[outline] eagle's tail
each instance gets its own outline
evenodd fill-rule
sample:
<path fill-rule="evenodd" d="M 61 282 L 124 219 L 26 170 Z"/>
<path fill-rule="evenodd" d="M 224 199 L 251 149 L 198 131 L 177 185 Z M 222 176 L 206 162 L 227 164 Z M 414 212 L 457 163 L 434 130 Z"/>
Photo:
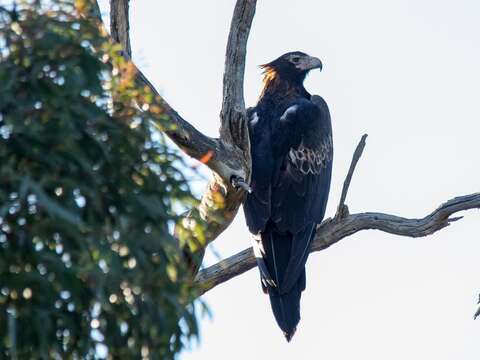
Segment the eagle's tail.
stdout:
<path fill-rule="evenodd" d="M 301 293 L 304 289 L 305 277 L 305 271 L 304 273 L 289 293 L 280 294 L 276 291 L 272 289 L 269 289 L 269 294 L 271 306 L 278 325 L 282 330 L 287 341 L 289 342 L 295 333 L 297 325 L 300 320 L 300 305 Z"/>
<path fill-rule="evenodd" d="M 269 294 L 271 306 L 276 320 L 288 342 L 291 339 L 300 320 L 300 303 L 301 293 L 305 288 L 305 259 L 301 256 L 301 260 L 295 268 L 296 275 L 290 273 L 292 256 L 296 255 L 295 247 L 292 247 L 294 240 L 292 234 L 278 232 L 273 224 L 269 223 L 264 231 L 258 236 L 254 237 L 254 251 L 261 274 L 262 286 L 265 292 Z M 300 235 L 304 236 L 311 235 L 305 233 Z"/>

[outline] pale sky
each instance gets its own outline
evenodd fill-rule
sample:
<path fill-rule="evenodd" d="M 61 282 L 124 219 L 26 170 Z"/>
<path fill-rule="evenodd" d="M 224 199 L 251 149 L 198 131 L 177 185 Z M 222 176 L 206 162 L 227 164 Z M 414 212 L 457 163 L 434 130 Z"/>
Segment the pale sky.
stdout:
<path fill-rule="evenodd" d="M 254 105 L 261 85 L 261 74 L 258 65 L 269 61 L 288 51 L 300 50 L 320 58 L 324 64 L 323 72 L 314 71 L 305 82 L 308 90 L 325 98 L 331 109 L 334 132 L 334 170 L 327 216 L 333 215 L 354 148 L 363 133 L 369 133 L 366 149 L 355 174 L 347 201 L 351 212 L 378 211 L 409 217 L 422 217 L 451 197 L 480 191 L 480 170 L 478 165 L 480 121 L 480 2 L 476 0 L 296 0 L 259 0 L 250 38 L 245 80 L 246 105 Z M 375 231 L 360 232 L 322 252 L 312 254 L 307 265 L 307 288 L 302 297 L 302 319 L 292 343 L 286 342 L 273 317 L 267 297 L 261 292 L 257 268 L 216 288 L 203 296 L 213 312 L 213 318 L 201 320 L 201 343 L 180 356 L 185 360 L 303 359 L 434 360 L 480 360 L 480 320 L 473 321 L 480 284 L 480 212 L 469 211 L 462 220 L 428 238 L 404 238 Z M 131 33 L 134 59 L 171 105 L 200 130 L 212 136 L 217 136 L 225 45 L 235 0 L 171 1 L 145 0 L 131 2 Z M 242 212 L 233 225 L 215 241 L 215 249 L 225 258 L 251 244 Z"/>

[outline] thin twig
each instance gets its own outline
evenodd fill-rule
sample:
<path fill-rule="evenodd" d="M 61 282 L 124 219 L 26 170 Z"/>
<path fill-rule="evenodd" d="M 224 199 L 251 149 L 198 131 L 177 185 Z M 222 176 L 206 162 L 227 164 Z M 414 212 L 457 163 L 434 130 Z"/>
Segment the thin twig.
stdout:
<path fill-rule="evenodd" d="M 364 134 L 359 142 L 353 155 L 349 170 L 346 177 L 344 182 L 340 199 L 339 203 L 335 217 L 340 218 L 344 217 L 348 215 L 348 209 L 345 204 L 346 197 L 349 189 L 353 174 L 355 170 L 357 164 L 362 154 L 366 144 L 366 139 L 368 135 Z"/>

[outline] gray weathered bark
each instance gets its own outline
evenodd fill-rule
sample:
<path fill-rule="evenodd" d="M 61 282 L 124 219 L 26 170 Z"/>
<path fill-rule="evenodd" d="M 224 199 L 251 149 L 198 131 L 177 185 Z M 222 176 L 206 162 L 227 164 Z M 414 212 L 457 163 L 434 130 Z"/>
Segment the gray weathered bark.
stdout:
<path fill-rule="evenodd" d="M 129 0 L 110 0 L 110 22 L 111 20 L 110 29 L 111 37 L 117 42 L 122 45 L 123 49 L 130 58 L 131 56 L 131 49 L 129 31 L 130 28 L 128 19 L 129 17 Z"/>
<path fill-rule="evenodd" d="M 157 105 L 164 110 L 172 126 L 168 128 L 161 127 L 162 131 L 188 155 L 206 164 L 213 171 L 213 178 L 207 186 L 197 211 L 204 222 L 206 245 L 217 238 L 230 224 L 236 215 L 244 196 L 244 190 L 235 188 L 232 184 L 232 177 L 243 179 L 248 183 L 250 176 L 250 149 L 243 93 L 243 82 L 247 41 L 256 6 L 256 0 L 238 0 L 234 10 L 227 47 L 225 63 L 225 72 L 223 82 L 223 100 L 220 118 L 221 125 L 219 138 L 211 138 L 201 133 L 182 117 L 163 99 L 155 88 L 140 70 L 136 67 L 136 83 L 140 86 L 147 86 L 154 95 L 153 105 Z M 123 55 L 127 59 L 131 59 L 130 41 L 129 37 L 128 0 L 110 0 L 111 27 L 110 32 L 113 40 L 121 44 L 125 51 Z M 98 5 L 94 0 L 95 6 L 98 12 Z"/>

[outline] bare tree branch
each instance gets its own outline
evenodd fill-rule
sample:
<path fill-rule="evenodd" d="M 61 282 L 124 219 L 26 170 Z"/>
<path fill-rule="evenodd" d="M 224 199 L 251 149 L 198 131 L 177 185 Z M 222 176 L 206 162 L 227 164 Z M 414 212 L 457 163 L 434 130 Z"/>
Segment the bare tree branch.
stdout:
<path fill-rule="evenodd" d="M 247 124 L 245 110 L 243 80 L 245 67 L 246 49 L 248 37 L 255 12 L 256 6 L 256 0 L 247 0 L 245 1 L 237 1 L 232 19 L 226 52 L 225 69 L 223 80 L 223 99 L 221 115 L 222 125 L 220 132 L 222 139 L 230 144 L 239 146 L 244 151 L 249 153 L 250 149 Z"/>
<path fill-rule="evenodd" d="M 368 135 L 364 134 L 361 139 L 353 155 L 350 167 L 343 185 L 342 191 L 339 203 L 335 217 L 344 217 L 348 215 L 348 208 L 345 204 L 346 197 L 347 195 L 352 178 L 354 172 L 359 159 L 363 153 L 364 148 L 366 144 L 366 139 Z"/>
<path fill-rule="evenodd" d="M 410 219 L 382 213 L 362 213 L 349 215 L 344 203 L 355 167 L 363 151 L 365 144 L 366 135 L 363 135 L 356 149 L 344 184 L 341 198 L 337 213 L 334 218 L 328 218 L 318 225 L 315 238 L 312 244 L 311 252 L 324 250 L 337 242 L 362 230 L 378 230 L 392 234 L 409 237 L 424 237 L 444 228 L 453 222 L 461 219 L 463 217 L 451 217 L 452 214 L 465 210 L 474 209 L 480 209 L 480 193 L 463 196 L 452 199 L 443 204 L 433 212 L 421 219 Z M 252 248 L 248 248 L 213 265 L 200 271 L 196 279 L 204 293 L 218 285 L 255 267 L 256 263 Z"/>
<path fill-rule="evenodd" d="M 206 154 L 211 153 L 206 165 L 212 169 L 223 181 L 222 186 L 227 191 L 232 174 L 248 180 L 250 169 L 250 161 L 249 144 L 243 92 L 243 83 L 247 42 L 250 29 L 255 12 L 256 0 L 238 0 L 233 14 L 226 54 L 225 71 L 223 83 L 224 94 L 221 113 L 220 139 L 215 139 L 205 136 L 179 115 L 160 95 L 154 86 L 138 68 L 136 80 L 139 86 L 145 86 L 150 89 L 155 96 L 154 104 L 159 105 L 165 112 L 174 127 L 162 129 L 184 152 L 198 160 L 204 159 Z M 130 60 L 131 53 L 130 49 L 128 7 L 129 0 L 111 0 L 111 34 L 114 41 L 119 42 L 126 51 L 123 55 Z"/>
<path fill-rule="evenodd" d="M 250 151 L 243 92 L 243 84 L 247 41 L 256 6 L 256 0 L 237 0 L 233 15 L 227 47 L 225 65 L 225 71 L 223 83 L 224 94 L 220 118 L 221 122 L 220 133 L 220 138 L 216 139 L 204 135 L 178 114 L 160 95 L 154 86 L 136 66 L 136 84 L 141 87 L 148 87 L 154 96 L 154 102 L 146 105 L 155 105 L 160 107 L 168 117 L 171 127 L 167 128 L 159 124 L 161 130 L 188 155 L 206 164 L 213 172 L 213 178 L 202 197 L 200 206 L 192 211 L 197 212 L 204 223 L 206 244 L 214 240 L 222 232 L 226 229 L 234 218 L 244 197 L 244 191 L 234 188 L 231 182 L 232 178 L 243 179 L 249 181 L 251 168 Z M 113 40 L 120 43 L 125 50 L 123 54 L 126 59 L 130 61 L 131 55 L 129 33 L 128 0 L 110 0 L 111 34 Z M 99 18 L 98 4 L 93 0 Z M 146 104 L 137 104 L 141 107 Z"/>
<path fill-rule="evenodd" d="M 131 49 L 129 31 L 129 0 L 110 0 L 110 33 L 113 40 L 118 43 L 122 45 L 122 47 L 126 53 L 126 56 L 131 57 Z"/>
<path fill-rule="evenodd" d="M 480 193 L 457 197 L 446 202 L 430 214 L 420 219 L 410 219 L 382 213 L 369 213 L 351 214 L 340 220 L 328 219 L 318 226 L 316 236 L 311 248 L 311 252 L 323 250 L 343 239 L 362 230 L 378 230 L 397 235 L 409 237 L 422 237 L 432 234 L 441 229 L 462 218 L 461 217 L 449 218 L 453 213 L 471 209 L 480 209 Z M 203 293 L 222 283 L 251 269 L 257 265 L 254 257 L 252 248 L 248 248 L 199 272 L 196 279 L 203 289 Z"/>
<path fill-rule="evenodd" d="M 480 307 L 479 307 L 474 315 L 474 321 L 479 315 L 480 317 Z M 479 294 L 479 299 L 477 303 L 478 304 L 480 304 L 480 296 Z"/>
<path fill-rule="evenodd" d="M 135 79 L 137 86 L 148 88 L 154 96 L 153 102 L 148 104 L 137 104 L 141 107 L 145 105 L 155 105 L 160 107 L 168 117 L 171 126 L 166 128 L 161 124 L 157 124 L 182 150 L 190 156 L 198 160 L 204 159 L 205 155 L 211 152 L 210 161 L 207 165 L 213 169 L 221 169 L 226 167 L 218 155 L 222 155 L 220 141 L 204 135 L 183 118 L 162 98 L 157 90 L 142 72 L 133 64 L 136 74 Z M 128 31 L 129 29 L 129 0 L 110 0 L 110 30 L 112 39 L 122 45 L 123 49 L 122 55 L 129 61 L 131 57 L 130 40 Z M 93 0 L 93 9 L 94 15 L 100 20 L 103 32 L 106 32 L 103 24 L 97 0 Z"/>

